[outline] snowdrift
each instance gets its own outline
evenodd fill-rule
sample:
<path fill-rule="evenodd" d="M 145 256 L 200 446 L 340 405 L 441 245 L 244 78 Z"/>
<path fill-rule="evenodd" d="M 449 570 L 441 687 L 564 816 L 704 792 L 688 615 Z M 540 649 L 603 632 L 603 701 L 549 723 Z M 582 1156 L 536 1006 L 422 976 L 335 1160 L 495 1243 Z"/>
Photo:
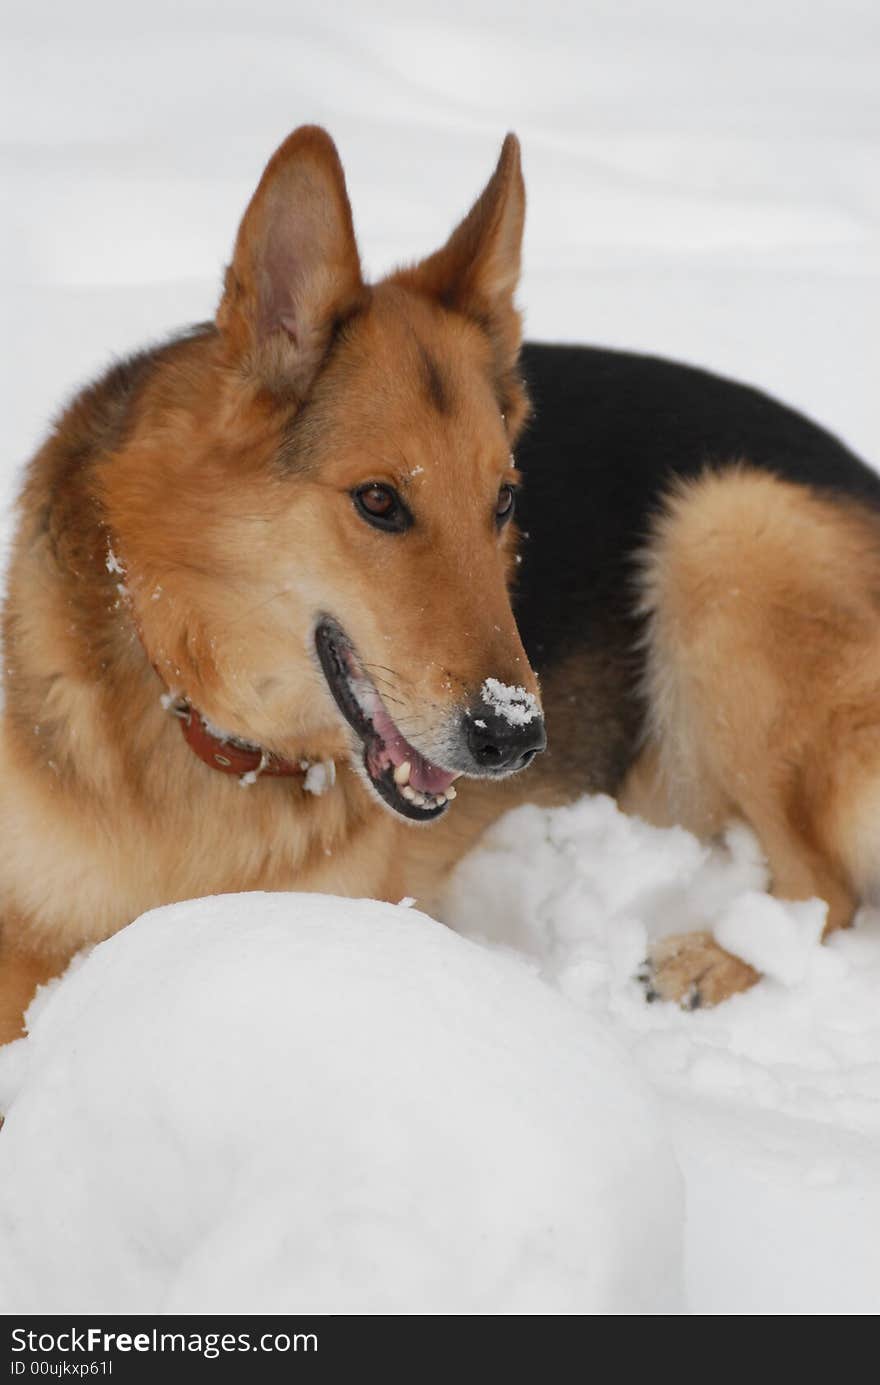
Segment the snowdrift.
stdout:
<path fill-rule="evenodd" d="M 560 810 L 520 809 L 499 822 L 453 876 L 443 906 L 451 930 L 403 907 L 297 895 L 241 895 L 158 909 L 97 949 L 33 1004 L 30 1038 L 0 1052 L 0 1108 L 9 1112 L 0 1140 L 0 1307 L 10 1311 L 283 1311 L 485 1313 L 689 1312 L 693 1314 L 877 1313 L 880 1298 L 880 915 L 864 909 L 855 928 L 820 946 L 821 904 L 781 904 L 766 895 L 767 870 L 754 838 L 742 827 L 711 849 L 681 830 L 652 829 L 598 796 Z M 654 935 L 712 924 L 768 974 L 754 990 L 708 1012 L 646 1002 L 633 978 Z M 684 1175 L 684 1212 L 673 1159 Z"/>
<path fill-rule="evenodd" d="M 683 1213 L 677 1168 L 646 1088 L 619 1044 L 511 956 L 476 946 L 412 909 L 306 895 L 238 895 L 155 910 L 97 949 L 31 1007 L 32 1035 L 0 1053 L 0 1105 L 9 1112 L 0 1140 L 0 1305 L 6 1312 L 603 1313 L 670 1313 L 680 1306 Z"/>
<path fill-rule="evenodd" d="M 824 906 L 819 902 L 782 903 L 765 894 L 769 875 L 756 840 L 743 826 L 732 828 L 724 844 L 709 848 L 681 829 L 659 830 L 622 814 L 610 799 L 599 796 L 553 812 L 525 806 L 501 820 L 457 870 L 445 902 L 445 916 L 463 932 L 518 950 L 591 1021 L 615 1032 L 661 1099 L 686 1184 L 686 1301 L 690 1314 L 876 1314 L 880 1302 L 880 912 L 863 908 L 854 927 L 819 945 Z M 668 1004 L 648 1005 L 633 979 L 653 936 L 712 926 L 720 940 L 766 973 L 758 987 L 711 1010 L 687 1014 Z"/>

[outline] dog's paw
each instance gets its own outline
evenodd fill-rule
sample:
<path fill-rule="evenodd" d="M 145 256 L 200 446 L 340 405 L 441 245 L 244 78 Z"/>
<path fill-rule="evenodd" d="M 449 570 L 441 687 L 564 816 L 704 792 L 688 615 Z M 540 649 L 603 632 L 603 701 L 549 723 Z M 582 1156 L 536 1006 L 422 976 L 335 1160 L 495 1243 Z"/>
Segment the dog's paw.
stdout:
<path fill-rule="evenodd" d="M 735 993 L 747 990 L 760 979 L 760 974 L 748 964 L 724 950 L 708 932 L 672 935 L 657 942 L 636 978 L 643 985 L 647 1001 L 663 1000 L 674 1001 L 686 1010 L 715 1006 Z"/>

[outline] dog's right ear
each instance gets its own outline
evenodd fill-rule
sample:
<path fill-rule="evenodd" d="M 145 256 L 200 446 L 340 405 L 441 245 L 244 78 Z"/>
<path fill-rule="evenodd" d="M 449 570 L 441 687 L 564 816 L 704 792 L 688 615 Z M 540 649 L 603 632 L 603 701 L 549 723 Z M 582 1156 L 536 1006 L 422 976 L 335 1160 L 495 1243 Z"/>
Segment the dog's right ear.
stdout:
<path fill-rule="evenodd" d="M 525 212 L 525 194 L 519 142 L 514 134 L 506 135 L 496 169 L 476 203 L 440 250 L 414 266 L 397 271 L 393 280 L 433 298 L 447 308 L 472 319 L 488 332 L 494 343 L 499 368 L 504 371 L 514 369 L 521 341 L 521 321 L 513 301 L 519 277 Z"/>
<path fill-rule="evenodd" d="M 365 292 L 343 171 L 333 140 L 318 126 L 303 126 L 292 133 L 271 158 L 241 222 L 216 322 L 235 358 L 272 388 L 304 398 L 328 349 L 336 327 L 363 304 Z"/>

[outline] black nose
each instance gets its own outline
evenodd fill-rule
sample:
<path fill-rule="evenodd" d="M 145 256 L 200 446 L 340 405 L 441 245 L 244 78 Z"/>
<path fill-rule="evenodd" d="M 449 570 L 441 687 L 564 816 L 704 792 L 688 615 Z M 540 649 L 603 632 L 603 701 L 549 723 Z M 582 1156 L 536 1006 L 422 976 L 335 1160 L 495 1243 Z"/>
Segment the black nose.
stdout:
<path fill-rule="evenodd" d="M 478 771 L 484 774 L 498 774 L 515 772 L 524 768 L 546 747 L 546 734 L 543 719 L 536 708 L 518 708 L 514 705 L 500 711 L 481 699 L 465 712 L 464 726 L 467 745 Z"/>

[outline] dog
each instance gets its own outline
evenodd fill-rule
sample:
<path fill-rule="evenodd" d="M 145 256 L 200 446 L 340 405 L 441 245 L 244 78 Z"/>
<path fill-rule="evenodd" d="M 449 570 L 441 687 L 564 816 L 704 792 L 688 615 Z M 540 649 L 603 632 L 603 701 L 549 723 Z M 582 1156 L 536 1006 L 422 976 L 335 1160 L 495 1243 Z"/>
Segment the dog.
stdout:
<path fill-rule="evenodd" d="M 563 803 L 589 791 L 615 794 L 627 809 L 711 835 L 736 815 L 759 833 L 778 894 L 828 900 L 828 930 L 845 925 L 873 882 L 880 523 L 880 481 L 831 435 L 757 392 L 671 362 L 584 348 L 523 344 L 516 301 L 526 205 L 518 142 L 508 135 L 488 186 L 440 250 L 370 286 L 363 280 L 342 167 L 332 139 L 318 127 L 300 127 L 274 153 L 241 222 L 215 319 L 117 365 L 73 399 L 30 464 L 21 497 L 4 610 L 3 774 L 0 778 L 0 1041 L 17 1038 L 33 991 L 74 956 L 156 905 L 225 891 L 300 890 L 397 900 L 410 893 L 431 908 L 446 873 L 500 812 L 522 802 Z M 758 978 L 703 934 L 668 940 L 651 961 L 650 992 L 688 1005 L 716 1003 Z"/>

